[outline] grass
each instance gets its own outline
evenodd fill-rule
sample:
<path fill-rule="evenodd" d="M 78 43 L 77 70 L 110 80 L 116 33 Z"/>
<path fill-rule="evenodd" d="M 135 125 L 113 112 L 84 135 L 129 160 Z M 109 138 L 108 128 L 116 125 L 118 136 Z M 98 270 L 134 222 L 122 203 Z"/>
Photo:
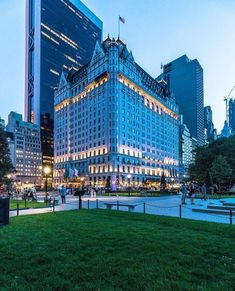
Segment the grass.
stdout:
<path fill-rule="evenodd" d="M 0 229 L 0 260 L 1 264 L 0 279 L 0 290 L 159 290 L 234 290 L 235 282 L 235 230 L 234 226 L 172 218 L 103 210 L 82 210 L 30 216 L 21 216 L 12 218 L 9 226 Z"/>
<path fill-rule="evenodd" d="M 48 206 L 49 205 L 45 205 L 47 204 L 43 202 L 32 201 L 28 201 L 22 200 L 10 199 L 10 208 L 11 210 L 15 210 L 17 207 L 17 203 L 19 203 L 19 209 L 37 208 L 40 208 Z"/>

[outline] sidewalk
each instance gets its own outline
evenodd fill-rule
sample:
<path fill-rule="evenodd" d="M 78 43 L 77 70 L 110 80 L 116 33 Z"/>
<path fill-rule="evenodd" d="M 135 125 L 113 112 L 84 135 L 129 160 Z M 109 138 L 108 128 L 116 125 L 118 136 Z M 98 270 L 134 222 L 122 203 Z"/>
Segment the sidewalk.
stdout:
<path fill-rule="evenodd" d="M 105 203 L 108 202 L 117 203 L 134 204 L 136 205 L 134 212 L 143 213 L 145 208 L 145 213 L 147 214 L 167 216 L 180 217 L 180 210 L 182 219 L 183 218 L 206 221 L 221 223 L 230 223 L 228 215 L 213 214 L 200 212 L 195 212 L 191 209 L 206 209 L 208 205 L 217 205 L 222 204 L 220 200 L 211 199 L 206 201 L 199 199 L 195 199 L 195 204 L 191 205 L 189 199 L 186 199 L 186 205 L 182 205 L 181 210 L 180 209 L 181 201 L 181 197 L 177 195 L 178 196 L 150 197 L 109 197 L 105 196 L 92 198 L 86 196 L 82 198 L 82 207 L 85 209 L 94 209 L 96 208 L 105 209 L 106 207 Z M 59 205 L 55 207 L 55 211 L 66 211 L 78 209 L 78 197 L 68 195 L 66 198 L 66 204 L 61 204 L 61 200 Z M 47 207 L 49 208 L 30 209 L 20 210 L 19 215 L 41 214 L 44 213 L 53 212 L 53 207 Z M 120 211 L 128 211 L 127 207 L 118 206 Z M 10 216 L 12 217 L 17 215 L 17 211 L 11 211 Z M 43 201 L 43 196 L 39 197 L 39 201 Z M 229 197 L 225 201 L 230 201 Z M 113 209 L 117 209 L 114 206 Z"/>

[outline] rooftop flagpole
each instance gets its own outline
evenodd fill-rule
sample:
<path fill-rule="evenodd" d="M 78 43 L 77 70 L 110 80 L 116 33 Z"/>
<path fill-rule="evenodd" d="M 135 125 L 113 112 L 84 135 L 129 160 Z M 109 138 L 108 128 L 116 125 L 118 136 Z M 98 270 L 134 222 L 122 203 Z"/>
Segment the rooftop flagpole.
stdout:
<path fill-rule="evenodd" d="M 120 15 L 118 18 L 118 38 L 120 38 Z"/>
<path fill-rule="evenodd" d="M 124 25 L 125 23 L 125 19 L 119 15 L 118 22 L 118 36 L 120 39 L 120 31 L 121 33 L 120 28 L 121 30 L 120 25 L 121 21 Z"/>

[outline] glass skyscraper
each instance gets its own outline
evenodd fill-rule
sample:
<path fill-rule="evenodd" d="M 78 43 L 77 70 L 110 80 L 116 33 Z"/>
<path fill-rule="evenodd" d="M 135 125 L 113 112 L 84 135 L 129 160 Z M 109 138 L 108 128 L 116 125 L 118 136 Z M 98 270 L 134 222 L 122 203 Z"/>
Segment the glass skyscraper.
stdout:
<path fill-rule="evenodd" d="M 43 160 L 44 164 L 51 163 L 53 158 L 53 138 L 54 92 L 58 85 L 60 75 L 62 70 L 68 70 L 73 66 L 75 70 L 80 68 L 90 60 L 97 40 L 101 40 L 102 36 L 102 22 L 79 0 L 27 0 L 26 27 L 26 72 L 25 95 L 25 120 L 40 125 L 41 129 L 41 133 Z"/>
<path fill-rule="evenodd" d="M 235 134 L 235 99 L 231 99 L 227 102 L 229 102 L 229 127 L 231 128 L 232 134 Z"/>
<path fill-rule="evenodd" d="M 204 143 L 204 100 L 203 77 L 203 70 L 200 64 L 197 59 L 191 60 L 185 55 L 167 64 L 163 68 L 163 73 L 167 79 L 169 83 L 170 88 L 179 106 L 179 111 L 183 116 L 184 122 L 187 126 L 193 138 L 197 139 L 197 144 L 201 147 Z"/>
<path fill-rule="evenodd" d="M 215 140 L 216 140 L 217 136 L 217 131 L 214 127 L 213 120 L 212 115 L 213 117 L 211 106 L 208 106 L 204 107 L 204 126 L 206 133 L 206 137 L 205 141 L 208 142 Z"/>

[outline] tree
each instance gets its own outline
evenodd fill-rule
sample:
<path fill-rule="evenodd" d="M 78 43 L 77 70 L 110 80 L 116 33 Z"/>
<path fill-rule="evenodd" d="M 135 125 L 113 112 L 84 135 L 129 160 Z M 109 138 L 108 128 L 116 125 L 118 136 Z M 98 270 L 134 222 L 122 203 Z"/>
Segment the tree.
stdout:
<path fill-rule="evenodd" d="M 163 172 L 161 177 L 160 184 L 162 189 L 165 189 L 166 187 L 166 180 L 164 172 Z"/>
<path fill-rule="evenodd" d="M 211 172 L 208 170 L 207 169 L 207 174 L 205 180 L 206 185 L 209 189 L 210 188 L 213 186 L 213 178 L 212 180 Z"/>
<path fill-rule="evenodd" d="M 190 165 L 189 171 L 191 180 L 194 180 L 203 183 L 207 180 L 208 182 L 208 171 L 211 172 L 211 168 L 213 163 L 220 155 L 224 157 L 229 165 L 232 172 L 230 178 L 231 183 L 235 183 L 235 135 L 228 138 L 221 138 L 207 145 L 200 147 L 195 148 L 195 159 L 194 163 Z M 213 175 L 212 176 L 214 179 Z"/>
<path fill-rule="evenodd" d="M 219 154 L 218 158 L 213 161 L 211 169 L 211 174 L 214 179 L 218 184 L 220 189 L 221 184 L 226 183 L 228 187 L 228 181 L 230 182 L 231 177 L 232 173 L 232 170 L 229 164 L 224 156 L 220 155 Z"/>
<path fill-rule="evenodd" d="M 225 139 L 225 141 L 221 146 L 221 154 L 225 157 L 231 168 L 232 169 L 231 182 L 235 183 L 235 135 L 234 135 L 227 139 Z"/>
<path fill-rule="evenodd" d="M 10 158 L 10 154 L 8 145 L 5 133 L 2 126 L 0 126 L 0 182 L 3 182 L 6 175 L 12 172 L 13 170 L 13 166 Z"/>
<path fill-rule="evenodd" d="M 195 149 L 195 162 L 192 164 L 191 164 L 189 168 L 189 172 L 191 180 L 197 181 L 201 183 L 202 183 L 205 181 L 207 174 L 208 169 L 210 169 L 212 162 L 215 156 L 215 154 L 206 146 L 202 146 L 204 147 L 199 147 Z"/>

